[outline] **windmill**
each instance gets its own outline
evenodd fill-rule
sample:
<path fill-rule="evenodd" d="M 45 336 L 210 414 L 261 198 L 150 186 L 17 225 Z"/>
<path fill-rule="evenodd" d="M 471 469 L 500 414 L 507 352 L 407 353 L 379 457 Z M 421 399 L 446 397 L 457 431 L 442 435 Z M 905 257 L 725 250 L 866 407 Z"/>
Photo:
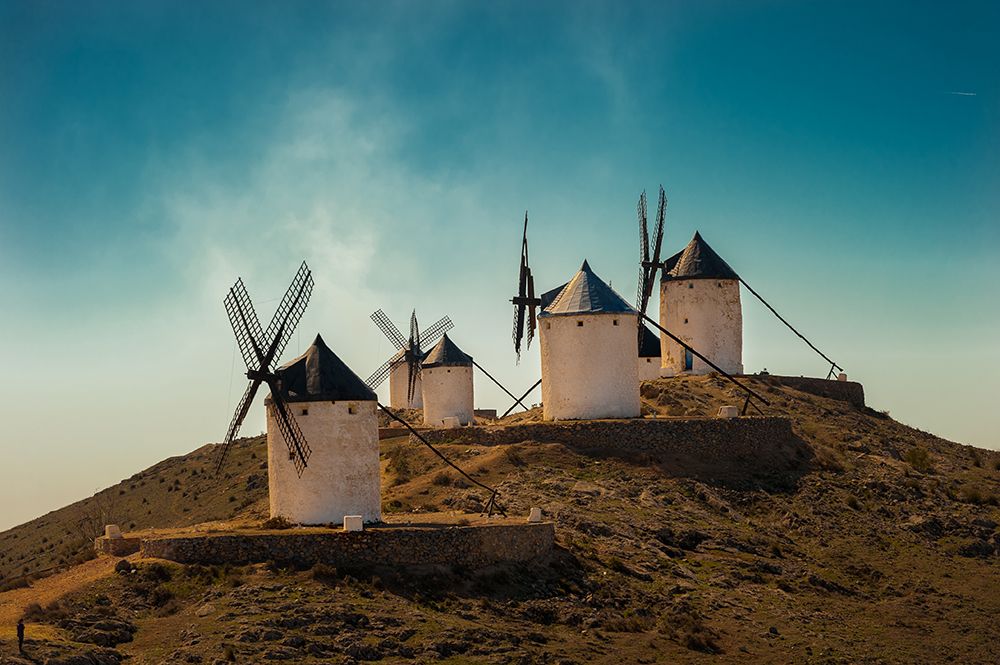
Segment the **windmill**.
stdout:
<path fill-rule="evenodd" d="M 646 328 L 643 320 L 656 280 L 657 272 L 663 267 L 660 258 L 664 232 L 664 224 L 667 201 L 664 188 L 660 185 L 658 206 L 652 244 L 650 241 L 647 218 L 647 202 L 645 190 L 640 196 L 637 207 L 640 230 L 640 268 L 636 306 L 641 315 L 638 319 L 638 344 L 641 349 Z"/>
<path fill-rule="evenodd" d="M 262 330 L 251 300 L 240 277 L 223 301 L 247 370 L 246 375 L 250 382 L 233 416 L 217 464 L 216 473 L 221 469 L 230 445 L 235 438 L 261 383 L 267 383 L 271 393 L 271 403 L 268 408 L 274 409 L 275 420 L 300 478 L 312 452 L 282 395 L 279 376 L 275 373 L 275 366 L 305 310 L 314 284 L 310 268 L 303 262 L 272 318 L 266 331 Z"/>
<path fill-rule="evenodd" d="M 510 300 L 514 307 L 514 320 L 512 337 L 514 342 L 514 347 L 518 362 L 520 358 L 522 340 L 526 339 L 525 348 L 529 348 L 536 329 L 536 310 L 542 303 L 541 299 L 535 297 L 534 284 L 528 260 L 528 248 L 527 233 L 528 215 L 526 210 L 524 221 L 518 282 L 518 294 Z"/>
<path fill-rule="evenodd" d="M 407 367 L 407 390 L 406 405 L 409 406 L 413 401 L 420 376 L 422 361 L 425 355 L 421 345 L 432 343 L 455 326 L 448 316 L 443 317 L 421 335 L 415 309 L 411 314 L 409 339 L 404 338 L 402 334 L 383 311 L 379 309 L 370 316 L 373 321 L 396 348 L 397 352 L 371 375 L 366 382 L 372 390 L 376 390 L 382 382 L 405 363 Z"/>

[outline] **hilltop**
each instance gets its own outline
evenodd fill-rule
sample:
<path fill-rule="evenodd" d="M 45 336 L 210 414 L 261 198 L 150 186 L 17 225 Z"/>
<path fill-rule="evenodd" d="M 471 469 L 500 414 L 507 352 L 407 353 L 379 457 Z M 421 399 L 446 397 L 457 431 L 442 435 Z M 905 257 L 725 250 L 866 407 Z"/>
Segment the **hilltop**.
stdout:
<path fill-rule="evenodd" d="M 762 483 L 748 474 L 742 483 L 711 477 L 695 454 L 666 457 L 577 449 L 546 440 L 491 446 L 444 443 L 441 449 L 476 478 L 499 487 L 508 513 L 522 514 L 539 505 L 556 523 L 558 550 L 553 559 L 534 566 L 507 566 L 476 572 L 461 570 L 290 570 L 279 564 L 207 568 L 138 561 L 133 575 L 88 576 L 63 586 L 70 593 L 55 603 L 47 590 L 79 568 L 36 583 L 45 602 L 29 611 L 37 641 L 29 645 L 39 663 L 58 653 L 91 653 L 91 662 L 114 662 L 128 654 L 134 663 L 287 660 L 297 662 L 673 662 L 995 662 L 994 621 L 1000 610 L 1000 508 L 1000 453 L 953 443 L 894 421 L 885 413 L 798 391 L 761 377 L 747 379 L 772 402 L 766 413 L 788 417 L 804 452 L 782 471 L 782 482 Z M 6 558 L 70 556 L 70 542 L 52 546 L 54 538 L 113 499 L 118 520 L 128 530 L 181 527 L 215 519 L 259 524 L 266 512 L 266 458 L 263 437 L 240 440 L 224 477 L 211 475 L 214 445 L 165 461 L 95 496 L 0 535 Z M 406 437 L 382 441 L 383 498 L 385 512 L 478 511 L 485 497 Z M 712 376 L 649 382 L 642 387 L 645 414 L 708 418 L 723 404 L 741 403 L 729 384 Z M 6 611 L 28 601 L 30 588 L 0 595 Z M 537 420 L 537 412 L 508 416 L 509 423 Z"/>

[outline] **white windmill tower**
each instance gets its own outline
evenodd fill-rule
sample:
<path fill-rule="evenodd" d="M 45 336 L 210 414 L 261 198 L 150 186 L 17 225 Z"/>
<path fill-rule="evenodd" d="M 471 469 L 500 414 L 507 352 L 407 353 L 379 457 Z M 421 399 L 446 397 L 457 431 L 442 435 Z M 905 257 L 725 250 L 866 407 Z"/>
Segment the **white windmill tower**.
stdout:
<path fill-rule="evenodd" d="M 394 409 L 423 409 L 421 381 L 422 362 L 427 353 L 422 350 L 422 345 L 427 345 L 452 328 L 454 323 L 446 315 L 421 334 L 415 311 L 411 313 L 409 338 L 404 338 L 402 334 L 383 311 L 379 309 L 371 315 L 371 319 L 380 329 L 397 349 L 396 353 L 369 377 L 366 383 L 372 390 L 376 390 L 385 379 L 389 378 L 390 406 Z"/>
<path fill-rule="evenodd" d="M 664 261 L 660 290 L 660 324 L 706 356 L 728 374 L 742 374 L 742 316 L 739 275 L 697 233 L 682 251 Z M 683 346 L 665 336 L 661 336 L 663 374 L 669 376 L 683 373 L 694 374 L 706 374 L 714 370 Z"/>
<path fill-rule="evenodd" d="M 231 288 L 224 301 L 250 381 L 232 419 L 217 462 L 217 472 L 222 469 L 228 449 L 236 437 L 260 386 L 266 383 L 271 393 L 266 399 L 270 515 L 306 525 L 339 522 L 347 515 L 362 515 L 366 522 L 380 521 L 380 481 L 376 395 L 328 348 L 319 335 L 304 354 L 280 367 L 274 369 L 306 307 L 313 284 L 311 272 L 304 262 L 266 329 L 262 328 L 241 279 Z"/>
<path fill-rule="evenodd" d="M 445 333 L 438 342 L 428 353 L 423 360 L 421 374 L 424 416 L 424 425 L 439 427 L 448 424 L 445 419 L 456 418 L 459 425 L 470 425 L 474 418 L 474 400 L 473 359 L 459 348 Z"/>
<path fill-rule="evenodd" d="M 637 311 L 593 272 L 585 260 L 579 271 L 538 315 L 541 352 L 543 418 L 548 420 L 615 418 L 640 417 L 640 388 L 636 358 Z"/>
<path fill-rule="evenodd" d="M 283 443 L 283 434 L 275 419 L 273 409 L 268 409 L 268 465 L 270 513 L 296 523 L 309 524 L 341 523 L 345 515 L 361 515 L 364 522 L 378 522 L 381 518 L 379 451 L 376 395 L 325 343 L 319 334 L 306 352 L 276 370 L 283 402 L 291 409 L 303 435 L 312 445 L 308 466 L 299 477 Z"/>
<path fill-rule="evenodd" d="M 643 322 L 639 322 L 641 338 L 639 348 L 638 368 L 639 380 L 644 381 L 654 380 L 660 378 L 662 365 L 661 346 L 660 338 Z"/>

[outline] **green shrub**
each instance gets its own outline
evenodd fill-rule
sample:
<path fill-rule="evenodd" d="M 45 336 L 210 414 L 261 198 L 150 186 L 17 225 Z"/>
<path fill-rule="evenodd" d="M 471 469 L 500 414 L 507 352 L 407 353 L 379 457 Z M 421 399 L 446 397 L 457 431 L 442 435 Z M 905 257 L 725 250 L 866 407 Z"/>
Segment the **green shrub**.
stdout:
<path fill-rule="evenodd" d="M 294 525 L 284 517 L 280 516 L 276 516 L 264 521 L 261 526 L 263 529 L 274 530 L 279 530 L 292 528 Z"/>
<path fill-rule="evenodd" d="M 911 465 L 912 468 L 922 473 L 927 473 L 932 471 L 932 467 L 930 455 L 928 450 L 921 446 L 915 446 L 906 452 L 904 456 L 904 460 Z"/>
<path fill-rule="evenodd" d="M 518 449 L 513 446 L 505 448 L 504 455 L 505 459 L 514 466 L 518 467 L 523 466 L 525 462 Z"/>
<path fill-rule="evenodd" d="M 311 570 L 311 576 L 316 580 L 325 583 L 335 583 L 339 580 L 339 576 L 337 568 L 323 563 L 316 563 Z"/>
<path fill-rule="evenodd" d="M 448 486 L 452 484 L 452 479 L 450 475 L 446 472 L 442 471 L 435 475 L 431 483 L 436 486 Z"/>
<path fill-rule="evenodd" d="M 961 489 L 958 495 L 958 499 L 962 502 L 981 506 L 986 505 L 997 506 L 1000 501 L 997 496 L 989 492 L 983 490 L 977 486 L 971 486 L 967 485 Z"/>
<path fill-rule="evenodd" d="M 412 478 L 414 472 L 411 460 L 411 453 L 410 449 L 398 446 L 385 453 L 389 462 L 389 466 L 394 472 L 395 476 L 394 485 L 402 484 L 408 481 Z"/>
<path fill-rule="evenodd" d="M 630 611 L 626 611 L 624 615 L 620 616 L 616 616 L 604 622 L 603 626 L 607 631 L 614 632 L 636 633 L 645 632 L 651 629 L 653 625 L 653 620 L 649 617 L 645 617 L 639 616 Z"/>

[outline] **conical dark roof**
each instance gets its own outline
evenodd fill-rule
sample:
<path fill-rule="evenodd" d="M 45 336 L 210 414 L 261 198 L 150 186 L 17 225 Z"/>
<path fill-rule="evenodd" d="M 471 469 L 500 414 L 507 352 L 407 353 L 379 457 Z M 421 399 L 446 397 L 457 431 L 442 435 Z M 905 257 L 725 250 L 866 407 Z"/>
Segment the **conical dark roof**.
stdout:
<path fill-rule="evenodd" d="M 282 366 L 276 371 L 281 381 L 282 398 L 290 402 L 307 401 L 376 400 L 377 396 L 325 343 L 318 333 L 313 343 L 303 354 Z"/>
<path fill-rule="evenodd" d="M 473 358 L 464 352 L 449 338 L 446 333 L 428 353 L 422 363 L 423 368 L 428 368 L 442 366 L 472 366 Z"/>
<path fill-rule="evenodd" d="M 559 294 L 568 284 L 568 282 L 562 285 L 541 294 L 540 299 L 540 305 L 542 310 L 546 309 L 555 299 Z"/>
<path fill-rule="evenodd" d="M 634 309 L 606 283 L 595 274 L 585 260 L 576 275 L 567 283 L 551 303 L 541 312 L 540 316 L 567 315 L 593 313 L 636 313 Z"/>
<path fill-rule="evenodd" d="M 643 323 L 642 327 L 643 335 L 639 347 L 639 351 L 638 355 L 643 358 L 650 357 L 661 357 L 661 348 L 659 336 L 655 333 L 647 326 Z"/>
<path fill-rule="evenodd" d="M 717 279 L 738 280 L 739 276 L 704 240 L 697 231 L 685 249 L 669 258 L 664 263 L 662 280 L 685 279 Z"/>

